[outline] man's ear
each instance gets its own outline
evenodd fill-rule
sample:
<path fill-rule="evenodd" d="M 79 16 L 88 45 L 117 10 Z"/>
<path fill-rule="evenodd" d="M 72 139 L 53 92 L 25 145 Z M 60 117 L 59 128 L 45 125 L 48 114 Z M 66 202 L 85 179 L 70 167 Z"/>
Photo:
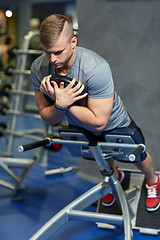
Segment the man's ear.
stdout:
<path fill-rule="evenodd" d="M 71 45 L 73 49 L 74 49 L 77 44 L 77 37 L 75 36 L 73 36 L 71 40 Z"/>

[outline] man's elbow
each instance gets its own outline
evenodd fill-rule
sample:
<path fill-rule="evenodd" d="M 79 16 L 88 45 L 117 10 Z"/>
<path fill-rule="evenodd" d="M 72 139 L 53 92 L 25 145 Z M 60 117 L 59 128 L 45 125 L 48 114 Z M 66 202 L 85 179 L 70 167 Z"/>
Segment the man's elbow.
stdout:
<path fill-rule="evenodd" d="M 41 113 L 40 114 L 40 115 L 44 123 L 44 124 L 49 125 L 53 125 L 52 121 L 50 121 L 52 120 L 46 117 L 46 116 Z"/>
<path fill-rule="evenodd" d="M 94 130 L 101 132 L 105 129 L 107 123 L 106 122 L 102 122 L 98 124 L 97 123 L 94 127 Z"/>
<path fill-rule="evenodd" d="M 51 125 L 49 122 L 43 119 L 44 124 L 49 125 Z"/>
<path fill-rule="evenodd" d="M 101 117 L 97 117 L 96 120 L 94 128 L 94 130 L 102 132 L 106 127 L 107 124 L 110 116 L 110 114 L 108 114 L 108 115 L 104 117 L 105 116 Z"/>

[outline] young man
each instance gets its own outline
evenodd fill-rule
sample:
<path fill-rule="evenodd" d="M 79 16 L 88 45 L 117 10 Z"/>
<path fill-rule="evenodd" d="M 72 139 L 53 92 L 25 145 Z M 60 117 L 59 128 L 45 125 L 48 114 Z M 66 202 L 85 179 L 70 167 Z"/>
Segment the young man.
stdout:
<path fill-rule="evenodd" d="M 70 124 L 80 127 L 89 131 L 96 135 L 100 135 L 102 132 L 118 128 L 133 126 L 138 130 L 143 140 L 143 135 L 128 114 L 119 96 L 114 92 L 114 88 L 111 70 L 107 61 L 92 51 L 77 46 L 77 39 L 73 34 L 72 24 L 68 18 L 62 15 L 57 14 L 50 16 L 43 21 L 40 28 L 40 38 L 44 52 L 32 65 L 31 70 L 31 76 L 35 90 L 35 100 L 42 118 L 46 124 L 55 125 L 63 120 L 65 114 Z M 148 211 L 154 211 L 158 209 L 160 205 L 160 180 L 158 175 L 154 172 L 150 155 L 146 152 L 142 157 L 142 162 L 136 163 L 136 165 L 145 175 L 147 182 L 146 186 L 148 193 L 147 191 L 146 207 Z M 56 82 L 52 81 L 53 88 L 50 83 L 51 75 L 55 70 L 58 74 L 67 76 L 73 79 L 69 85 L 65 88 L 63 82 L 61 82 L 59 87 Z M 113 158 L 108 160 L 116 175 L 121 183 L 124 177 L 124 173 L 120 171 L 115 167 Z M 105 206 L 111 206 L 114 202 L 114 198 L 111 192 L 102 199 Z M 76 80 L 78 81 L 77 86 L 73 87 Z M 78 99 L 80 104 L 75 104 Z M 84 87 L 87 93 L 83 93 Z"/>

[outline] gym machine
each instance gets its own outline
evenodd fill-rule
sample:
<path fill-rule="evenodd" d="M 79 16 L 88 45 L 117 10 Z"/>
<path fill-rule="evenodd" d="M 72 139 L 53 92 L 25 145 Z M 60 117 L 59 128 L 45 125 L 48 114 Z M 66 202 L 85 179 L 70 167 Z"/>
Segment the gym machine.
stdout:
<path fill-rule="evenodd" d="M 106 160 L 112 157 L 119 161 L 128 162 L 132 163 L 136 161 L 142 161 L 140 156 L 145 150 L 145 146 L 142 144 L 137 131 L 133 128 L 124 128 L 106 132 L 100 140 L 96 139 L 94 135 L 86 136 L 86 131 L 84 132 L 76 128 L 68 126 L 61 126 L 59 129 L 60 139 L 54 139 L 46 138 L 36 142 L 18 147 L 19 152 L 23 152 L 35 148 L 43 146 L 48 146 L 53 143 L 60 143 L 65 145 L 69 149 L 73 156 L 79 157 L 80 156 L 87 159 L 94 159 L 96 162 L 104 179 L 102 183 L 100 183 L 75 200 L 54 216 L 31 237 L 30 240 L 40 240 L 47 239 L 53 235 L 56 231 L 70 220 L 82 220 L 95 222 L 99 227 L 99 224 L 106 225 L 105 228 L 110 228 L 110 226 L 116 228 L 124 228 L 124 240 L 131 240 L 133 235 L 132 229 L 141 229 L 140 231 L 145 233 L 158 234 L 160 226 L 155 230 L 137 226 L 136 216 L 137 206 L 131 207 L 131 203 L 139 196 L 140 192 L 139 186 L 135 186 L 131 189 L 129 189 L 124 192 L 113 171 Z M 112 192 L 121 211 L 120 215 L 102 212 L 99 211 L 102 197 L 110 192 Z M 97 213 L 85 211 L 85 209 L 97 201 L 98 201 Z"/>
<path fill-rule="evenodd" d="M 19 117 L 24 116 L 28 118 L 32 118 L 41 120 L 37 109 L 37 113 L 29 112 L 26 111 L 25 107 L 27 107 L 24 102 L 27 97 L 34 97 L 34 92 L 29 90 L 28 88 L 30 80 L 28 81 L 30 77 L 30 70 L 27 69 L 28 62 L 31 64 L 31 61 L 28 61 L 29 56 L 38 56 L 44 52 L 41 50 L 35 50 L 29 49 L 31 41 L 36 37 L 40 37 L 38 32 L 29 32 L 24 38 L 24 40 L 21 49 L 15 49 L 13 50 L 16 57 L 16 68 L 12 72 L 12 76 L 10 77 L 10 81 L 3 81 L 5 75 L 1 75 L 0 92 L 1 96 L 8 97 L 7 103 L 3 98 L 1 98 L 0 105 L 0 114 L 7 116 L 7 121 L 3 122 L 0 122 L 0 136 L 5 136 L 6 140 L 6 150 L 4 153 L 4 157 L 0 157 L 0 166 L 6 173 L 14 182 L 4 180 L 0 178 L 0 185 L 4 187 L 12 190 L 11 199 L 20 199 L 20 196 L 17 195 L 17 191 L 25 188 L 21 184 L 23 180 L 33 166 L 36 161 L 39 157 L 40 150 L 34 152 L 32 159 L 26 159 L 16 158 L 12 157 L 13 153 L 14 143 L 15 137 L 23 137 L 31 139 L 37 141 L 42 137 L 46 135 L 45 128 L 37 129 L 21 130 L 20 132 L 17 128 Z M 46 153 L 49 151 L 44 147 L 43 152 L 44 159 L 49 157 Z M 18 171 L 21 174 L 17 174 Z"/>
<path fill-rule="evenodd" d="M 34 97 L 34 92 L 26 90 L 27 86 L 25 86 L 25 84 L 27 85 L 26 80 L 30 75 L 30 70 L 27 70 L 28 58 L 28 56 L 37 54 L 38 55 L 42 54 L 44 52 L 41 50 L 35 50 L 29 49 L 30 43 L 32 39 L 38 35 L 38 33 L 36 32 L 29 32 L 24 38 L 23 44 L 21 49 L 16 49 L 14 52 L 17 58 L 16 69 L 12 72 L 13 78 L 14 87 L 13 90 L 12 88 L 10 93 L 11 97 L 10 105 L 9 109 L 4 109 L 5 113 L 9 114 L 8 125 L 6 130 L 7 136 L 7 148 L 5 153 L 3 153 L 7 156 L 11 156 L 12 155 L 14 139 L 15 136 L 21 136 L 29 138 L 33 139 L 32 138 L 32 134 L 39 132 L 39 130 L 35 129 L 35 133 L 34 130 L 33 130 L 18 132 L 16 128 L 17 128 L 17 123 L 19 115 L 20 116 L 32 117 L 38 119 L 40 119 L 39 113 L 35 114 L 24 111 L 21 109 L 24 107 L 22 104 L 24 100 L 24 96 L 27 96 Z M 40 130 L 40 134 L 42 134 L 42 130 Z"/>
<path fill-rule="evenodd" d="M 26 187 L 22 185 L 21 184 L 25 177 L 33 166 L 38 158 L 39 155 L 38 150 L 37 155 L 35 151 L 35 153 L 32 158 L 33 159 L 15 158 L 9 158 L 0 157 L 0 166 L 14 182 L 14 184 L 12 181 L 0 179 L 0 186 L 2 186 L 11 190 L 12 190 L 11 199 L 12 200 L 20 200 L 24 198 L 23 196 L 19 194 L 20 189 L 21 190 L 24 190 Z M 15 167 L 17 169 L 21 169 L 20 173 L 17 173 L 17 171 L 15 171 Z"/>

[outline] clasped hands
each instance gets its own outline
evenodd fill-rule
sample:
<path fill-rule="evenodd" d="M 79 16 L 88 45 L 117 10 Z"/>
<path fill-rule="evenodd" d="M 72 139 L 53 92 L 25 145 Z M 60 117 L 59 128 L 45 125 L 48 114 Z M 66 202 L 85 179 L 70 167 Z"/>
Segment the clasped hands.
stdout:
<path fill-rule="evenodd" d="M 85 87 L 84 84 L 81 84 L 81 80 L 80 82 L 79 80 L 75 87 L 74 85 L 77 79 L 73 78 L 73 80 L 67 85 L 69 86 L 64 87 L 64 82 L 61 82 L 59 86 L 58 85 L 53 79 L 52 84 L 51 86 L 50 81 L 51 75 L 44 77 L 41 83 L 40 90 L 43 93 L 48 96 L 55 102 L 57 106 L 64 108 L 68 108 L 75 103 L 75 102 L 84 98 L 87 96 L 87 93 L 81 94 L 83 91 Z M 52 86 L 53 84 L 53 88 Z"/>

